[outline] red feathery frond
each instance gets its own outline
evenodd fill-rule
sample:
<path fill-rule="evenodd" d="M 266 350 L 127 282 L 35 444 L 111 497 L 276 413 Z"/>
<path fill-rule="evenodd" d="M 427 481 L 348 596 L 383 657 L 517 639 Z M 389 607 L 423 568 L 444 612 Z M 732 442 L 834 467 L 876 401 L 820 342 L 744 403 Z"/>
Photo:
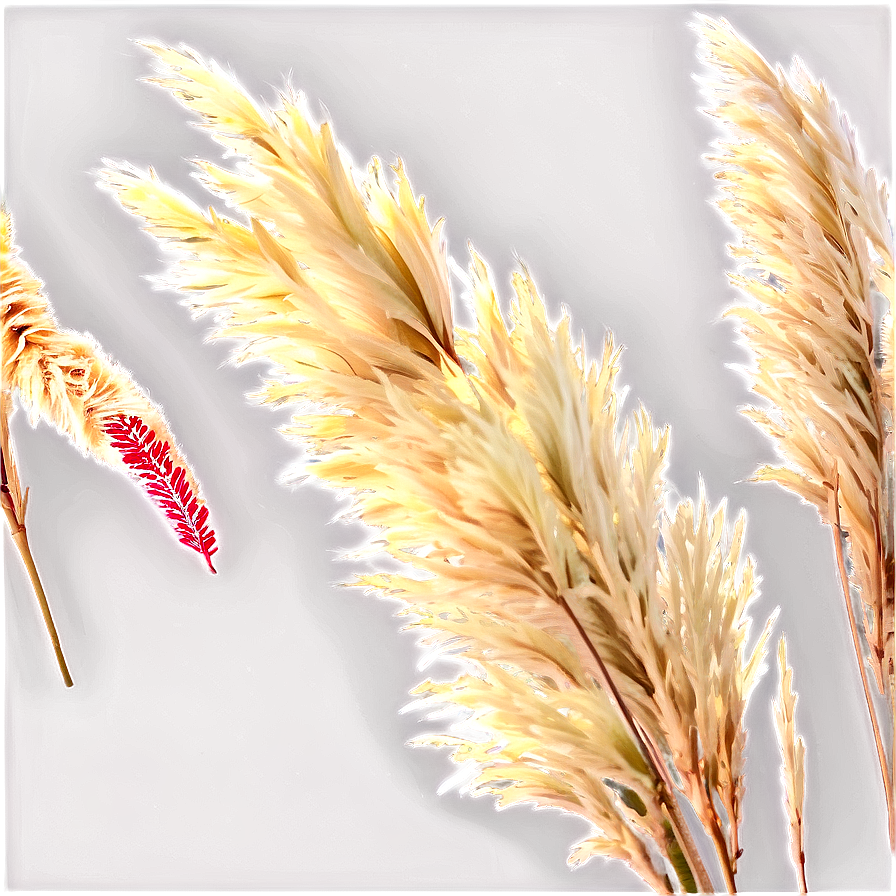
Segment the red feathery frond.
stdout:
<path fill-rule="evenodd" d="M 111 447 L 119 451 L 124 462 L 141 484 L 155 505 L 161 509 L 172 523 L 181 543 L 203 555 L 212 573 L 216 573 L 210 556 L 217 551 L 215 533 L 207 524 L 209 510 L 198 496 L 185 467 L 176 465 L 171 455 L 171 447 L 136 415 L 118 415 L 107 421 L 103 427 L 112 441 Z"/>

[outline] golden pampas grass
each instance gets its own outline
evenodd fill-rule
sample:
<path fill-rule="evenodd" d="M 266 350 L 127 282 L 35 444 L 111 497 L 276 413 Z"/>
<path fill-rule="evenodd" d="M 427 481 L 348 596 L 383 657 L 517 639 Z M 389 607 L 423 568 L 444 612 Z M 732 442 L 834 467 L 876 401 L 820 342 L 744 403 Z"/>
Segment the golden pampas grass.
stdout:
<path fill-rule="evenodd" d="M 814 506 L 832 530 L 848 617 L 878 752 L 889 812 L 891 846 L 896 844 L 896 810 L 893 799 L 893 769 L 888 767 L 884 737 L 872 698 L 868 670 L 894 716 L 896 693 L 894 638 L 893 250 L 886 185 L 862 162 L 850 125 L 825 87 L 797 60 L 789 72 L 771 66 L 723 20 L 699 17 L 703 53 L 714 73 L 705 81 L 710 113 L 718 118 L 728 134 L 713 157 L 723 196 L 717 203 L 738 232 L 739 242 L 730 248 L 738 267 L 730 278 L 754 303 L 733 309 L 756 359 L 752 389 L 770 403 L 766 409 L 749 408 L 744 412 L 773 438 L 784 463 L 760 468 L 754 478 L 780 484 Z M 882 327 L 875 318 L 875 295 L 883 296 L 885 307 Z M 864 613 L 855 619 L 850 588 L 857 590 Z M 892 717 L 886 737 L 895 759 Z M 847 537 L 848 558 L 841 544 L 841 533 Z"/>
<path fill-rule="evenodd" d="M 352 170 L 327 124 L 315 125 L 298 95 L 287 91 L 277 109 L 263 110 L 222 70 L 189 50 L 150 44 L 163 74 L 153 80 L 179 99 L 238 161 L 232 168 L 197 161 L 203 185 L 239 213 L 235 218 L 200 208 L 149 171 L 110 161 L 102 182 L 177 259 L 162 282 L 184 294 L 194 311 L 216 314 L 215 336 L 240 341 L 239 360 L 264 358 L 275 366 L 260 395 L 267 402 L 299 407 L 287 431 L 311 450 L 309 473 L 352 494 L 355 514 L 379 530 L 377 545 L 416 572 L 365 576 L 356 583 L 403 599 L 409 622 L 433 648 L 464 659 L 468 670 L 449 682 L 425 681 L 415 693 L 424 706 L 456 706 L 471 714 L 463 731 L 429 734 L 422 741 L 451 748 L 453 759 L 476 764 L 472 792 L 575 812 L 591 822 L 593 833 L 573 850 L 572 863 L 600 854 L 622 859 L 658 892 L 714 889 L 679 801 L 688 799 L 717 850 L 728 889 L 734 889 L 743 780 L 744 706 L 758 675 L 767 635 L 747 650 L 748 605 L 756 592 L 751 562 L 742 558 L 743 521 L 730 531 L 720 510 L 685 502 L 669 517 L 665 476 L 668 431 L 655 428 L 646 409 L 622 416 L 618 389 L 619 351 L 609 335 L 596 363 L 574 342 L 568 317 L 553 326 L 527 269 L 513 276 L 514 302 L 505 316 L 485 262 L 471 250 L 469 301 L 476 317 L 470 331 L 455 326 L 441 226 L 431 227 L 399 161 L 390 174 L 376 158 L 362 177 Z"/>
<path fill-rule="evenodd" d="M 38 280 L 21 258 L 14 240 L 12 218 L 4 207 L 0 213 L 0 276 L 2 280 L 2 414 L 3 504 L 10 530 L 30 573 L 66 685 L 72 683 L 27 541 L 25 522 L 28 495 L 22 496 L 8 429 L 15 394 L 29 411 L 32 423 L 45 418 L 83 451 L 133 477 L 167 518 L 181 543 L 200 553 L 214 573 L 211 557 L 216 550 L 214 533 L 208 525 L 208 510 L 200 496 L 198 485 L 178 448 L 158 407 L 150 401 L 121 366 L 107 358 L 93 339 L 60 327 Z"/>

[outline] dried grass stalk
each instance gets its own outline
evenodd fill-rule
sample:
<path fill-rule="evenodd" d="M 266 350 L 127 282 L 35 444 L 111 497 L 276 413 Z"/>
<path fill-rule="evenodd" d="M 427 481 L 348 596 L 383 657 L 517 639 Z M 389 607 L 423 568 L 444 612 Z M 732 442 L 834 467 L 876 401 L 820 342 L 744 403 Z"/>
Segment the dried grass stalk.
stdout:
<path fill-rule="evenodd" d="M 276 366 L 261 399 L 299 406 L 288 432 L 307 446 L 315 459 L 307 471 L 353 494 L 355 514 L 380 531 L 376 547 L 415 567 L 413 575 L 369 575 L 357 583 L 402 598 L 411 623 L 434 649 L 466 660 L 469 671 L 450 682 L 425 682 L 416 693 L 425 706 L 452 704 L 472 714 L 461 731 L 429 734 L 422 740 L 451 747 L 454 760 L 476 763 L 472 792 L 494 794 L 502 804 L 525 801 L 575 812 L 592 822 L 594 834 L 575 848 L 571 862 L 605 854 L 626 861 L 657 891 L 713 889 L 677 800 L 691 798 L 722 856 L 725 875 L 733 888 L 743 768 L 743 709 L 765 646 L 745 650 L 746 606 L 755 591 L 751 564 L 741 562 L 742 522 L 729 538 L 721 513 L 682 504 L 672 520 L 665 516 L 667 431 L 656 430 L 644 408 L 623 420 L 616 385 L 619 352 L 608 335 L 600 361 L 590 363 L 565 317 L 553 327 L 527 270 L 514 276 L 515 299 L 507 317 L 501 312 L 486 264 L 472 252 L 469 299 L 477 322 L 470 332 L 454 326 L 445 247 L 397 162 L 391 184 L 375 158 L 363 178 L 353 172 L 327 124 L 315 126 L 300 97 L 288 91 L 275 110 L 261 110 L 232 79 L 188 50 L 151 46 L 164 71 L 156 83 L 171 91 L 238 160 L 233 170 L 198 161 L 201 180 L 248 223 L 200 209 L 148 171 L 110 162 L 102 182 L 178 258 L 163 282 L 185 294 L 194 311 L 217 314 L 217 336 L 240 340 L 239 359 L 266 358 Z"/>
<path fill-rule="evenodd" d="M 816 81 L 797 59 L 789 72 L 771 66 L 724 21 L 701 16 L 699 22 L 705 59 L 715 69 L 705 85 L 711 113 L 720 119 L 729 135 L 713 158 L 723 195 L 718 204 L 739 233 L 739 242 L 730 249 L 738 265 L 731 278 L 756 304 L 732 309 L 756 357 L 752 389 L 771 404 L 765 409 L 749 408 L 744 412 L 773 438 L 784 461 L 780 466 L 764 466 L 754 474 L 757 480 L 777 482 L 813 505 L 832 528 L 838 549 L 841 529 L 847 535 L 852 578 L 865 608 L 861 620 L 851 623 L 889 804 L 891 844 L 896 833 L 891 776 L 868 684 L 859 627 L 871 649 L 868 663 L 878 688 L 893 711 L 896 692 L 894 673 L 893 398 L 893 250 L 885 184 L 862 162 L 851 127 L 822 82 Z M 875 296 L 882 296 L 886 307 L 881 327 L 875 320 Z M 845 581 L 844 600 L 851 615 L 849 581 Z"/>
<path fill-rule="evenodd" d="M 0 501 L 11 536 L 29 576 L 53 649 L 59 669 L 66 687 L 73 687 L 73 681 L 63 651 L 47 597 L 29 544 L 25 519 L 29 495 L 27 488 L 23 495 L 9 431 L 9 418 L 11 414 L 11 397 L 7 389 L 0 389 L 0 469 L 2 476 L 0 487 Z"/>
<path fill-rule="evenodd" d="M 798 879 L 801 893 L 807 893 L 803 836 L 803 811 L 805 795 L 805 747 L 802 737 L 797 736 L 795 725 L 795 710 L 797 696 L 792 689 L 793 669 L 787 665 L 786 652 L 786 639 L 782 636 L 779 642 L 778 659 L 780 675 L 780 686 L 779 699 L 774 704 L 774 716 L 782 760 L 782 773 L 785 790 L 785 804 L 790 830 L 791 856 Z"/>
<path fill-rule="evenodd" d="M 714 71 L 702 83 L 709 113 L 727 132 L 707 160 L 721 185 L 715 201 L 736 232 L 738 241 L 729 248 L 739 268 L 731 279 L 747 301 L 728 310 L 754 358 L 749 373 L 753 389 L 770 403 L 768 409 L 748 408 L 748 413 L 774 440 L 784 463 L 761 469 L 756 478 L 780 483 L 817 508 L 825 522 L 835 525 L 828 502 L 839 474 L 840 487 L 835 496 L 852 561 L 852 580 L 861 594 L 875 680 L 883 694 L 893 694 L 893 548 L 887 475 L 893 464 L 892 318 L 889 307 L 893 286 L 893 235 L 890 225 L 886 183 L 864 167 L 854 130 L 824 87 L 795 59 L 790 73 L 772 68 L 725 24 L 699 16 L 700 58 Z M 884 304 L 883 325 L 875 305 L 876 299 Z M 878 351 L 884 356 L 883 372 L 875 361 Z"/>

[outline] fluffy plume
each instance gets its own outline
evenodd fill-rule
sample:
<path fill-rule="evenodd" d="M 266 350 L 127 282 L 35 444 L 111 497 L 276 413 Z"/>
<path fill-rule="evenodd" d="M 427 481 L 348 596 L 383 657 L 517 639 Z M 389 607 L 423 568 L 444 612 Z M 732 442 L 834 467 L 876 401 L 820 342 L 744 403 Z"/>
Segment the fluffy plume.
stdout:
<path fill-rule="evenodd" d="M 109 360 L 91 338 L 60 328 L 43 293 L 42 286 L 22 260 L 14 243 L 11 218 L 5 208 L 0 219 L 0 248 L 2 252 L 2 306 L 3 392 L 17 392 L 23 404 L 30 408 L 32 424 L 44 417 L 82 449 L 107 464 L 123 469 L 136 479 L 170 520 L 181 542 L 201 553 L 213 572 L 211 557 L 216 550 L 214 533 L 207 527 L 207 510 L 200 499 L 198 485 L 181 457 L 158 407 L 151 402 L 120 366 Z M 125 436 L 123 421 L 133 430 L 139 429 L 146 445 L 155 444 L 154 472 L 147 473 L 147 460 Z M 171 499 L 161 500 L 160 492 L 171 492 Z"/>
<path fill-rule="evenodd" d="M 841 529 L 847 535 L 852 579 L 864 606 L 863 618 L 852 628 L 890 805 L 891 841 L 895 833 L 890 773 L 868 687 L 857 625 L 870 647 L 869 664 L 878 688 L 893 709 L 896 686 L 894 674 L 893 407 L 893 250 L 885 184 L 862 163 L 851 127 L 824 86 L 796 60 L 789 72 L 773 68 L 725 22 L 700 16 L 704 55 L 714 71 L 705 85 L 711 113 L 719 118 L 729 135 L 713 158 L 723 195 L 718 204 L 739 233 L 739 242 L 730 249 L 738 265 L 730 280 L 755 301 L 753 305 L 731 309 L 756 356 L 753 390 L 771 404 L 766 409 L 748 408 L 746 413 L 775 440 L 784 462 L 757 470 L 756 479 L 777 482 L 817 508 L 823 520 L 833 527 L 838 549 Z M 875 321 L 875 295 L 882 295 L 886 306 L 882 329 Z M 848 612 L 852 614 L 848 581 L 843 589 Z"/>
<path fill-rule="evenodd" d="M 780 688 L 779 699 L 774 704 L 774 715 L 778 739 L 782 757 L 782 774 L 785 790 L 785 806 L 789 823 L 792 861 L 798 877 L 801 893 L 807 893 L 803 839 L 803 809 L 805 794 L 805 747 L 802 737 L 797 736 L 795 724 L 795 709 L 797 697 L 792 688 L 793 669 L 787 665 L 785 637 L 779 640 L 778 661 L 780 676 Z"/>
<path fill-rule="evenodd" d="M 753 591 L 751 567 L 740 560 L 742 523 L 727 543 L 720 510 L 710 524 L 688 504 L 672 521 L 665 519 L 667 432 L 655 429 L 645 409 L 622 420 L 616 383 L 619 353 L 609 336 L 597 364 L 572 342 L 568 318 L 553 327 L 527 270 L 514 276 L 515 302 L 505 320 L 484 261 L 472 253 L 470 295 L 477 325 L 463 332 L 453 322 L 445 247 L 397 162 L 391 183 L 376 158 L 363 178 L 351 170 L 327 123 L 316 126 L 295 93 L 282 94 L 279 109 L 262 110 L 223 71 L 186 50 L 152 46 L 163 72 L 159 79 L 239 159 L 232 170 L 197 162 L 205 186 L 240 213 L 240 221 L 200 209 L 149 171 L 110 162 L 103 183 L 177 258 L 163 282 L 185 294 L 194 310 L 217 314 L 216 336 L 240 339 L 240 359 L 264 357 L 279 374 L 264 384 L 263 400 L 300 407 L 287 431 L 308 446 L 316 461 L 307 470 L 334 486 L 352 490 L 355 513 L 379 531 L 378 547 L 416 568 L 412 575 L 370 575 L 357 583 L 402 598 L 406 614 L 434 650 L 465 660 L 468 670 L 450 682 L 425 681 L 415 693 L 425 706 L 452 705 L 470 714 L 458 732 L 428 734 L 422 741 L 449 746 L 455 760 L 476 765 L 472 792 L 494 794 L 501 803 L 530 802 L 575 812 L 591 822 L 594 833 L 575 848 L 571 862 L 603 854 L 626 860 L 654 889 L 713 889 L 675 796 L 695 797 L 733 884 L 743 760 L 743 707 L 765 647 L 745 651 L 746 606 Z M 682 710 L 675 703 L 685 691 L 690 701 Z"/>
<path fill-rule="evenodd" d="M 879 684 L 892 668 L 892 614 L 885 616 L 883 560 L 892 564 L 892 526 L 885 500 L 885 442 L 892 425 L 892 405 L 883 400 L 886 384 L 875 360 L 874 287 L 891 303 L 893 262 L 890 228 L 886 216 L 887 188 L 861 163 L 850 127 L 823 86 L 797 64 L 789 74 L 773 69 L 725 23 L 704 20 L 705 50 L 718 75 L 709 92 L 715 111 L 736 139 L 721 144 L 719 179 L 725 196 L 718 204 L 741 233 L 741 243 L 732 249 L 741 271 L 731 279 L 757 301 L 759 308 L 733 308 L 758 358 L 754 389 L 774 404 L 772 411 L 751 411 L 751 416 L 773 435 L 791 467 L 760 469 L 758 478 L 777 481 L 798 493 L 827 519 L 829 488 L 839 470 L 843 525 L 850 537 L 857 578 L 868 610 L 868 630 Z"/>

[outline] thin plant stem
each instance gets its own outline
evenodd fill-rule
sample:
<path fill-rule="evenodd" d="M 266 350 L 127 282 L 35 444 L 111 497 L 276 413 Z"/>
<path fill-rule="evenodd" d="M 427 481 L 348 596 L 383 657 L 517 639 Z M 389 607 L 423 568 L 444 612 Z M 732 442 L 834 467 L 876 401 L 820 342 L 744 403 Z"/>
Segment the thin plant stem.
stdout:
<path fill-rule="evenodd" d="M 18 521 L 13 510 L 4 499 L 3 504 L 4 512 L 15 544 L 29 575 L 54 651 L 61 674 L 66 687 L 73 687 L 73 682 L 61 646 L 59 638 L 50 609 L 29 545 L 25 526 Z"/>
<path fill-rule="evenodd" d="M 709 815 L 710 833 L 717 852 L 727 891 L 730 894 L 735 894 L 737 890 L 726 838 L 719 822 L 718 816 L 710 810 Z"/>
<path fill-rule="evenodd" d="M 658 779 L 659 789 L 658 794 L 669 815 L 669 820 L 684 857 L 700 891 L 708 894 L 715 891 L 675 796 L 675 790 L 664 761 L 656 746 L 644 730 L 636 722 L 611 677 L 602 659 L 566 599 L 562 595 L 558 601 L 569 617 L 595 661 L 600 672 L 601 682 L 617 706 L 629 732 Z"/>
<path fill-rule="evenodd" d="M 807 894 L 808 890 L 806 877 L 805 860 L 805 855 L 801 850 L 800 855 L 800 861 L 797 869 L 800 894 Z"/>
<path fill-rule="evenodd" d="M 888 762 L 877 717 L 872 699 L 865 663 L 863 659 L 857 624 L 851 598 L 849 577 L 846 568 L 842 545 L 842 534 L 839 503 L 839 473 L 835 472 L 833 489 L 830 494 L 831 514 L 834 522 L 831 526 L 839 575 L 848 617 L 852 639 L 874 737 L 884 787 L 888 816 L 888 827 L 891 852 L 896 846 L 896 833 L 892 787 Z"/>
<path fill-rule="evenodd" d="M 5 389 L 0 394 L 0 501 L 12 538 L 30 578 L 54 651 L 59 668 L 66 687 L 72 687 L 73 682 L 67 666 L 45 592 L 30 549 L 25 524 L 28 500 L 27 488 L 23 499 L 9 436 L 9 394 Z"/>

